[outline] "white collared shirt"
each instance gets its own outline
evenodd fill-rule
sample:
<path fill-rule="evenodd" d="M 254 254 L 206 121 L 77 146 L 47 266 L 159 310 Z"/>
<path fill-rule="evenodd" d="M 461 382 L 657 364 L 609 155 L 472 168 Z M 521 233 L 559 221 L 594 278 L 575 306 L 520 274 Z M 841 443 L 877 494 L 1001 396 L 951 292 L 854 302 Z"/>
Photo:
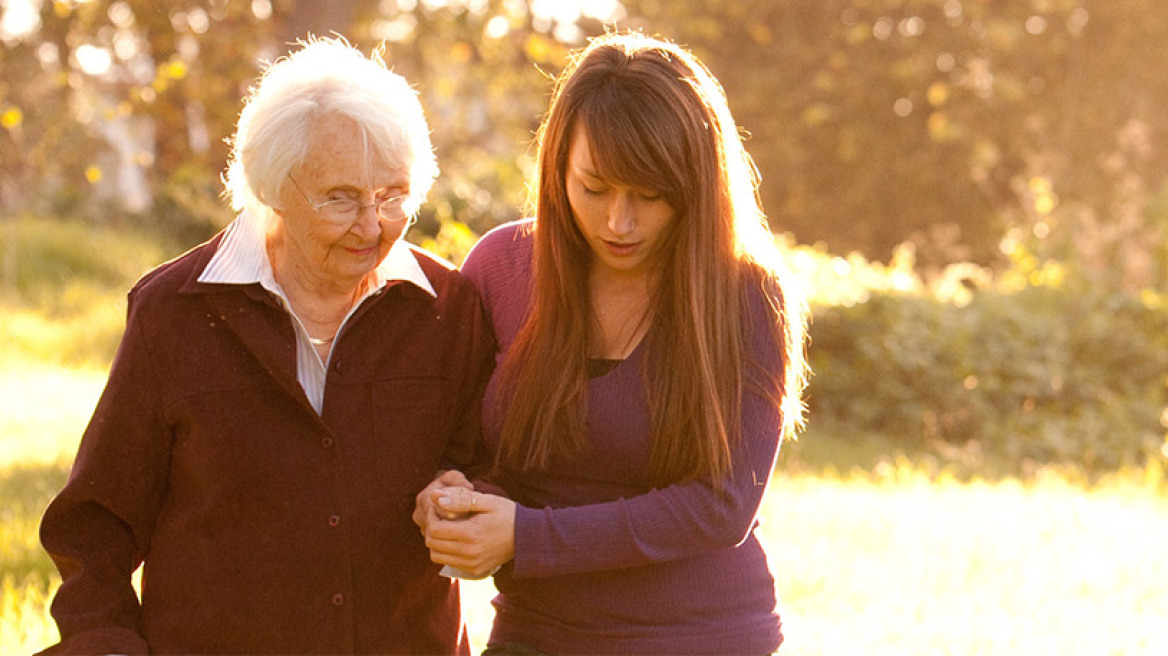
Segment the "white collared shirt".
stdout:
<path fill-rule="evenodd" d="M 322 413 L 327 366 L 311 343 L 306 329 L 292 308 L 283 290 L 275 279 L 266 247 L 266 230 L 262 220 L 245 210 L 229 226 L 216 252 L 198 278 L 200 283 L 249 284 L 258 283 L 277 297 L 291 318 L 297 342 L 297 378 L 310 402 L 318 414 Z M 412 254 L 407 244 L 399 237 L 381 263 L 374 271 L 374 282 L 357 301 L 343 320 L 336 334 L 339 338 L 351 316 L 364 301 L 382 288 L 390 281 L 407 281 L 436 297 L 433 286 Z"/>

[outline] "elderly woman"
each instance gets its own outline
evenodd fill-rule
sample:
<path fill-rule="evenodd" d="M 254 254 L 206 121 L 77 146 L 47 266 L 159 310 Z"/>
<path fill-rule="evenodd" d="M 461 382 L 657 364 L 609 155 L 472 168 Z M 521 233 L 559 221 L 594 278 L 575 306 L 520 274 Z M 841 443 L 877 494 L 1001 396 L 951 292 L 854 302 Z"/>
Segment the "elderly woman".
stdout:
<path fill-rule="evenodd" d="M 47 653 L 315 654 L 319 653 L 466 654 L 456 583 L 440 576 L 410 519 L 415 494 L 442 469 L 472 463 L 477 445 L 479 400 L 494 348 L 473 287 L 447 265 L 400 240 L 437 172 L 418 96 L 403 79 L 339 40 L 312 40 L 267 69 L 242 111 L 226 185 L 239 215 L 222 234 L 146 275 L 129 294 L 128 324 L 103 394 L 84 436 L 69 481 L 47 510 L 40 535 L 64 579 L 52 607 L 63 640 Z M 142 564 L 140 601 L 130 579 Z"/>

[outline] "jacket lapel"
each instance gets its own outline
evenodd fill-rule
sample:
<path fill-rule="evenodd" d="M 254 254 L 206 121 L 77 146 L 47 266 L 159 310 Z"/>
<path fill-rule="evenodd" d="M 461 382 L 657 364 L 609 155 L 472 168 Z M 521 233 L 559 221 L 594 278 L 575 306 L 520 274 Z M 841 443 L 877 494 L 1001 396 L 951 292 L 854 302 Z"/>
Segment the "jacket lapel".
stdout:
<path fill-rule="evenodd" d="M 195 264 L 191 275 L 178 292 L 182 294 L 201 295 L 216 316 L 228 326 L 244 347 L 268 372 L 285 392 L 314 417 L 320 419 L 307 398 L 297 378 L 296 343 L 290 317 L 277 300 L 257 283 L 244 284 L 203 283 L 197 280 L 217 248 L 222 232 L 211 243 L 204 256 Z"/>

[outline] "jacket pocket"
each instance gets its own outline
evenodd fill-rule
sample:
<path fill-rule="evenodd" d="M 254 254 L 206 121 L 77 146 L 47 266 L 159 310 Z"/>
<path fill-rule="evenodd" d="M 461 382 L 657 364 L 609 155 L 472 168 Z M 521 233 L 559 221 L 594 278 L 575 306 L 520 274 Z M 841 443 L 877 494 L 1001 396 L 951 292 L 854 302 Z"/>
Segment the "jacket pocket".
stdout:
<path fill-rule="evenodd" d="M 450 395 L 450 382 L 439 378 L 411 378 L 377 381 L 373 385 L 373 418 L 375 450 L 379 461 L 382 483 L 389 491 L 416 494 L 432 480 L 440 466 L 449 441 L 451 428 L 454 424 L 454 399 Z"/>

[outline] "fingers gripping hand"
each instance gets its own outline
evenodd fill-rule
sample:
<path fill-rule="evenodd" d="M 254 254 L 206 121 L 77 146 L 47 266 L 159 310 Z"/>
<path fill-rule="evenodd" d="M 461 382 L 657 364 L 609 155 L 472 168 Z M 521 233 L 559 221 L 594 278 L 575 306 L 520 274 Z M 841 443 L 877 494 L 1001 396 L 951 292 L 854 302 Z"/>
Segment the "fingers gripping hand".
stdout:
<path fill-rule="evenodd" d="M 416 505 L 412 518 L 415 524 L 424 531 L 429 522 L 439 517 L 432 501 L 432 492 L 445 488 L 451 488 L 455 487 L 469 489 L 473 489 L 473 486 L 463 473 L 457 470 L 448 470 L 442 472 L 425 488 L 415 498 Z"/>
<path fill-rule="evenodd" d="M 514 528 L 516 503 L 503 497 L 470 491 L 463 488 L 448 488 L 435 492 L 434 504 L 446 511 L 464 518 L 454 520 L 440 519 L 430 523 L 425 533 L 427 547 L 431 549 L 431 561 L 451 566 L 475 576 L 485 576 L 501 565 L 511 560 L 514 555 Z"/>

